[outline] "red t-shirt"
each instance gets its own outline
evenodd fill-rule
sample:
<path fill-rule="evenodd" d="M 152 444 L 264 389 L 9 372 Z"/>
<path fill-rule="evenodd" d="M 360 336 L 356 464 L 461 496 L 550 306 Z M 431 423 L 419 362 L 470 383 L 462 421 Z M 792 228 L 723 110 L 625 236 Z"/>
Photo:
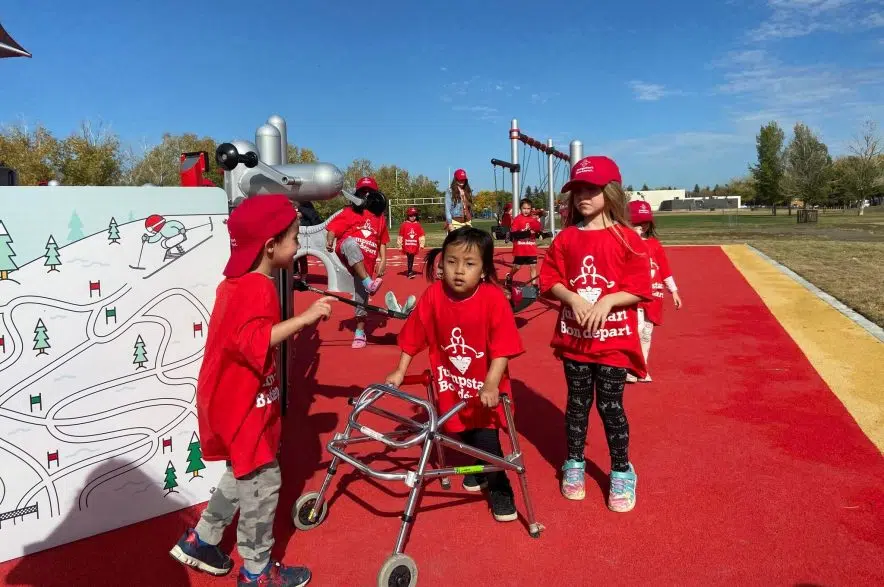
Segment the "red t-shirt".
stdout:
<path fill-rule="evenodd" d="M 248 273 L 241 277 L 224 279 L 216 289 L 216 298 L 209 324 L 205 350 L 197 385 L 197 409 L 203 459 L 210 461 L 230 460 L 235 478 L 239 478 L 274 460 L 279 450 L 281 433 L 280 391 L 276 366 L 276 352 L 270 349 L 271 328 L 280 321 L 280 311 L 275 282 L 263 274 Z"/>
<path fill-rule="evenodd" d="M 649 255 L 643 241 L 635 232 L 620 225 L 601 230 L 582 230 L 575 226 L 565 228 L 552 242 L 540 271 L 541 293 L 547 293 L 557 282 L 592 303 L 605 295 L 625 291 L 648 300 L 651 296 Z M 614 308 L 602 328 L 592 335 L 576 321 L 570 306 L 562 303 L 551 344 L 557 355 L 574 360 L 625 368 L 640 377 L 646 376 L 646 367 L 637 330 L 637 305 Z"/>
<path fill-rule="evenodd" d="M 478 428 L 506 428 L 506 421 L 502 402 L 492 410 L 483 406 L 478 396 L 487 375 L 491 360 L 501 357 L 513 358 L 524 351 L 511 308 L 502 291 L 494 285 L 482 283 L 471 297 L 460 301 L 446 294 L 442 281 L 436 281 L 423 294 L 405 323 L 398 337 L 399 349 L 412 356 L 428 348 L 430 365 L 436 382 L 438 411 L 440 417 L 462 400 L 467 400 L 468 404 L 442 426 L 447 433 L 455 433 Z M 500 392 L 511 394 L 510 376 L 505 372 L 498 387 Z"/>
<path fill-rule="evenodd" d="M 349 206 L 342 209 L 340 213 L 331 220 L 327 226 L 327 230 L 335 235 L 337 240 L 336 253 L 344 259 L 341 253 L 341 244 L 346 238 L 353 237 L 362 251 L 366 270 L 369 274 L 373 274 L 375 265 L 379 252 L 379 246 L 389 243 L 389 235 L 384 214 L 378 217 L 366 210 L 359 214 Z"/>
<path fill-rule="evenodd" d="M 402 251 L 408 254 L 415 254 L 419 252 L 420 248 L 420 237 L 423 237 L 425 234 L 421 224 L 417 221 L 413 222 L 406 220 L 400 225 L 399 235 L 402 239 Z"/>
<path fill-rule="evenodd" d="M 535 237 L 536 234 L 542 232 L 542 225 L 536 217 L 519 214 L 512 222 L 511 232 L 521 232 L 526 230 L 530 230 L 532 234 L 528 237 L 515 240 L 513 244 L 513 254 L 515 257 L 524 256 L 537 256 L 537 249 Z"/>
<path fill-rule="evenodd" d="M 511 227 L 513 220 L 511 211 L 507 211 L 502 214 L 502 216 L 500 221 L 500 225 L 504 227 Z"/>
<path fill-rule="evenodd" d="M 662 245 L 656 238 L 651 237 L 644 240 L 650 256 L 650 272 L 653 301 L 639 303 L 639 307 L 644 310 L 647 321 L 657 325 L 661 325 L 663 316 L 663 303 L 665 286 L 664 281 L 672 275 L 666 254 Z"/>

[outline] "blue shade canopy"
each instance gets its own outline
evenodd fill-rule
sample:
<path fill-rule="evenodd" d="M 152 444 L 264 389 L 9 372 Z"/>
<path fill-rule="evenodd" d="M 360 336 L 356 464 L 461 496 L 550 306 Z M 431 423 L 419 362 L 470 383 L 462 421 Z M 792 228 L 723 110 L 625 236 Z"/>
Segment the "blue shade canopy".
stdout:
<path fill-rule="evenodd" d="M 32 57 L 31 53 L 27 51 L 12 38 L 5 30 L 0 23 L 0 58 L 15 57 Z"/>

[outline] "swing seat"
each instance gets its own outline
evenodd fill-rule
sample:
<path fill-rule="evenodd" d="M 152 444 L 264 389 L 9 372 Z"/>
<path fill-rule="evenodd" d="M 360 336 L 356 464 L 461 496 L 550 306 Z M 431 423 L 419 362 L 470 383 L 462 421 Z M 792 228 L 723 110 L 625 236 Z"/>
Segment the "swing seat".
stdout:
<path fill-rule="evenodd" d="M 296 263 L 300 259 L 308 256 L 312 256 L 322 262 L 328 277 L 328 284 L 326 289 L 331 292 L 343 293 L 353 295 L 355 294 L 355 286 L 354 279 L 336 253 L 326 250 L 327 226 L 341 211 L 337 211 L 321 224 L 312 226 L 300 226 L 299 231 L 299 248 L 293 259 Z"/>

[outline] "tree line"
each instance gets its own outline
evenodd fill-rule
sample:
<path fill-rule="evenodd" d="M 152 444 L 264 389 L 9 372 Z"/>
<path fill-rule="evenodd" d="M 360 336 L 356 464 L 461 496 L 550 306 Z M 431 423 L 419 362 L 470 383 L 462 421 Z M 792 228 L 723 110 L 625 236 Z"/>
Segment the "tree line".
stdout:
<path fill-rule="evenodd" d="M 752 199 L 743 198 L 755 205 L 769 207 L 775 215 L 778 206 L 827 207 L 857 207 L 862 215 L 865 203 L 880 203 L 884 198 L 884 156 L 876 123 L 868 120 L 862 126 L 860 133 L 849 144 L 847 154 L 833 158 L 821 137 L 800 121 L 794 125 L 792 138 L 786 144 L 784 132 L 775 121 L 762 126 L 756 138 L 757 162 L 749 167 L 750 175 L 737 181 L 739 189 L 744 190 Z"/>
<path fill-rule="evenodd" d="M 784 132 L 775 121 L 762 126 L 756 138 L 757 162 L 749 167 L 748 174 L 733 179 L 723 186 L 701 187 L 696 183 L 689 195 L 696 197 L 739 195 L 744 203 L 768 207 L 775 213 L 778 206 L 857 206 L 860 202 L 884 200 L 884 156 L 876 124 L 869 120 L 849 146 L 847 154 L 833 159 L 824 141 L 803 123 L 795 123 L 791 140 L 786 144 Z M 215 166 L 214 155 L 218 143 L 214 138 L 188 133 L 178 135 L 164 134 L 159 143 L 132 148 L 123 146 L 118 136 L 102 125 L 84 121 L 77 131 L 61 139 L 40 124 L 32 128 L 23 123 L 0 128 L 0 164 L 16 169 L 21 185 L 32 185 L 55 179 L 66 185 L 139 185 L 174 186 L 179 184 L 179 155 L 184 152 L 205 151 L 210 155 L 208 179 L 223 188 L 223 173 Z M 367 159 L 355 159 L 345 169 L 345 184 L 353 187 L 358 178 L 368 174 L 375 177 L 381 190 L 393 201 L 393 220 L 401 220 L 407 207 L 396 202 L 418 201 L 424 220 L 442 220 L 444 216 L 441 201 L 447 188 L 423 175 L 414 175 L 404 168 L 392 164 L 378 165 Z M 508 191 L 478 191 L 474 205 L 476 215 L 487 209 L 497 215 L 511 196 Z M 316 154 L 309 148 L 289 145 L 288 160 L 293 163 L 318 161 Z M 343 198 L 313 203 L 324 218 L 344 205 Z M 548 207 L 546 194 L 538 187 L 529 187 L 523 193 L 539 208 Z M 652 189 L 644 183 L 639 191 Z M 653 189 L 675 189 L 670 185 Z M 627 191 L 635 191 L 632 185 L 626 185 Z"/>

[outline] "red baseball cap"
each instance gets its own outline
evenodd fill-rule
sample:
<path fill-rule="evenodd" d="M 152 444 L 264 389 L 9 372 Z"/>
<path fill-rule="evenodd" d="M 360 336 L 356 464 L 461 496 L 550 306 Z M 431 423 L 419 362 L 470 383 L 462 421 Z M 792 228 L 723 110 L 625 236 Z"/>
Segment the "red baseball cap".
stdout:
<path fill-rule="evenodd" d="M 267 240 L 273 238 L 291 225 L 297 218 L 297 212 L 287 196 L 280 194 L 274 195 L 260 195 L 247 198 L 236 208 L 231 213 L 227 222 L 227 227 L 230 237 L 231 254 L 223 273 L 227 277 L 239 277 L 247 272 L 258 257 Z"/>
<path fill-rule="evenodd" d="M 571 170 L 570 181 L 565 184 L 561 191 L 566 192 L 570 191 L 578 184 L 586 184 L 602 187 L 613 181 L 622 183 L 621 173 L 616 163 L 610 158 L 603 156 L 589 156 L 580 160 Z"/>
<path fill-rule="evenodd" d="M 464 169 L 457 169 L 454 173 L 454 177 L 456 181 L 466 181 L 467 179 L 467 175 Z"/>
<path fill-rule="evenodd" d="M 363 177 L 357 181 L 356 186 L 356 191 L 367 188 L 376 191 L 380 191 L 377 183 L 373 177 Z"/>
<path fill-rule="evenodd" d="M 630 220 L 633 225 L 639 225 L 646 222 L 654 222 L 651 207 L 646 201 L 640 200 L 631 200 L 628 205 L 631 219 Z"/>

